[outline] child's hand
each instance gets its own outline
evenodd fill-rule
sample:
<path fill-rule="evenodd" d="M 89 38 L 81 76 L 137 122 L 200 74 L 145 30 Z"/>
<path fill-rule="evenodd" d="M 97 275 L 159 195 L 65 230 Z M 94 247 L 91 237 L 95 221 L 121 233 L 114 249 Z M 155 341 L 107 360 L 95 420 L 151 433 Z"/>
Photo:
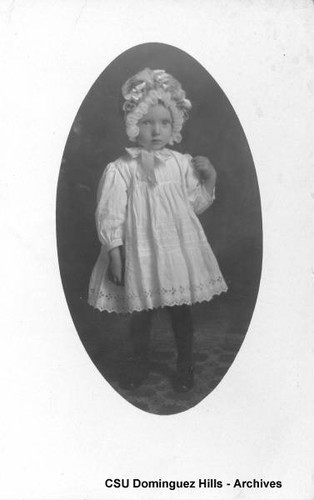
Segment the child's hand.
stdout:
<path fill-rule="evenodd" d="M 109 280 L 116 285 L 120 286 L 124 286 L 124 267 L 122 257 L 122 253 L 120 247 L 114 247 L 109 253 L 110 260 L 109 264 L 108 275 Z"/>
<path fill-rule="evenodd" d="M 214 184 L 215 184 L 216 180 L 216 172 L 213 166 L 208 158 L 203 156 L 197 156 L 193 158 L 192 159 L 192 164 L 196 172 L 200 179 L 204 181 L 209 180 Z"/>

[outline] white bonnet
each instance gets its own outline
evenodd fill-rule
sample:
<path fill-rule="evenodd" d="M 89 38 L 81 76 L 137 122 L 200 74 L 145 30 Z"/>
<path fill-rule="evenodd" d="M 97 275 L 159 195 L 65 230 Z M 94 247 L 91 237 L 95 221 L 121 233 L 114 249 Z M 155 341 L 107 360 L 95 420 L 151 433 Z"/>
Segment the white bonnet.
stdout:
<path fill-rule="evenodd" d="M 137 124 L 140 119 L 146 114 L 151 106 L 161 103 L 170 110 L 173 120 L 172 126 L 173 130 L 172 137 L 170 143 L 176 142 L 180 142 L 182 138 L 180 132 L 184 122 L 188 117 L 188 112 L 192 106 L 190 101 L 185 97 L 185 93 L 180 84 L 174 77 L 162 70 L 153 70 L 146 68 L 127 80 L 122 87 L 122 94 L 125 100 L 123 107 L 125 114 L 126 131 L 128 136 L 131 141 L 135 141 L 139 131 Z"/>

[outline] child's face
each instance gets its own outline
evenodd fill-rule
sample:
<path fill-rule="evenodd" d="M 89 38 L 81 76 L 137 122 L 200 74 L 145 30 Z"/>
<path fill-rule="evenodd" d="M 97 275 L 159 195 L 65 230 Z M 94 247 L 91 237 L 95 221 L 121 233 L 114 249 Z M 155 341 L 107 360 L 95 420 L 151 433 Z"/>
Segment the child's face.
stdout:
<path fill-rule="evenodd" d="M 160 150 L 168 144 L 172 135 L 172 120 L 170 111 L 161 104 L 156 105 L 151 107 L 145 116 L 138 122 L 139 132 L 137 139 L 138 144 L 148 150 Z"/>

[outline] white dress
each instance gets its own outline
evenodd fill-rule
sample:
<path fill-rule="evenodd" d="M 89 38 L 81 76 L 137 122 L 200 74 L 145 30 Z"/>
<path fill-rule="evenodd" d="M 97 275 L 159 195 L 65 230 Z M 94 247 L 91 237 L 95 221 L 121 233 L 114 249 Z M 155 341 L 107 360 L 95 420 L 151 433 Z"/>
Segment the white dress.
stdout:
<path fill-rule="evenodd" d="M 194 172 L 191 162 L 191 156 L 166 149 L 156 152 L 157 163 L 154 169 L 157 184 L 153 186 L 148 182 L 140 160 L 141 148 L 128 148 L 126 155 L 109 164 L 105 170 L 99 185 L 96 218 L 97 231 L 102 245 L 101 251 L 91 276 L 89 290 L 89 304 L 102 311 L 122 313 L 175 305 L 188 304 L 211 300 L 214 295 L 226 291 L 227 287 L 221 273 L 216 259 L 206 237 L 197 215 L 207 209 L 215 199 L 200 182 Z M 125 252 L 125 287 L 117 286 L 108 280 L 109 250 L 124 244 Z"/>

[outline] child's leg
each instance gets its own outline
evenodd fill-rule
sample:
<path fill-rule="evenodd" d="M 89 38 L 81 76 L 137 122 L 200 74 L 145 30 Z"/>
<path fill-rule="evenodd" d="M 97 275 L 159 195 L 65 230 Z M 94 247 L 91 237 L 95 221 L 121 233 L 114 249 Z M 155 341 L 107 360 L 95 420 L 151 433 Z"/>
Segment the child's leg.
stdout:
<path fill-rule="evenodd" d="M 178 390 L 186 391 L 192 388 L 194 384 L 193 365 L 193 329 L 191 309 L 189 305 L 183 305 L 181 306 L 176 306 L 168 308 L 170 314 L 173 331 L 174 331 L 177 348 L 177 378 L 176 385 Z"/>
<path fill-rule="evenodd" d="M 148 360 L 150 337 L 151 326 L 152 320 L 152 310 L 146 311 L 133 312 L 130 319 L 130 336 L 132 347 L 132 356 L 138 360 Z"/>
<path fill-rule="evenodd" d="M 130 330 L 129 330 L 131 345 L 131 358 L 126 371 L 122 375 L 120 381 L 120 387 L 131 390 L 135 389 L 141 385 L 149 373 L 149 352 L 150 334 L 152 319 L 152 310 L 148 311 L 132 312 L 130 319 Z"/>

